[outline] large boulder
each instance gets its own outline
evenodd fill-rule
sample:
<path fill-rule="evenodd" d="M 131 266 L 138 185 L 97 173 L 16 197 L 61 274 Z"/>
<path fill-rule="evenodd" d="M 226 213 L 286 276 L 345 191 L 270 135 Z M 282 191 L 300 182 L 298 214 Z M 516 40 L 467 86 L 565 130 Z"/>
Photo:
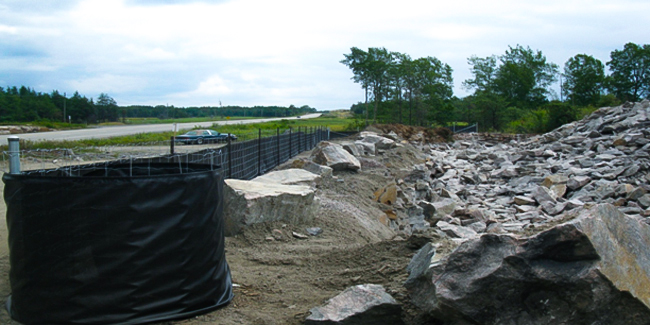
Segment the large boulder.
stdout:
<path fill-rule="evenodd" d="M 328 301 L 324 306 L 312 308 L 310 311 L 311 315 L 306 319 L 305 324 L 313 325 L 322 324 L 365 324 L 394 325 L 403 324 L 401 317 L 401 307 L 391 295 L 387 293 L 381 285 L 369 284 L 364 284 L 351 287 L 345 290 L 340 294 Z"/>
<path fill-rule="evenodd" d="M 293 168 L 281 170 L 270 172 L 266 174 L 256 177 L 251 181 L 288 185 L 316 185 L 320 184 L 322 178 L 321 176 L 303 169 Z"/>
<path fill-rule="evenodd" d="M 406 285 L 414 304 L 435 319 L 450 324 L 630 324 L 647 324 L 650 319 L 650 227 L 621 213 L 613 205 L 605 204 L 585 209 L 574 219 L 527 238 L 519 238 L 509 235 L 486 234 L 479 238 L 465 241 L 456 249 L 444 256 L 432 254 L 429 246 L 427 252 L 418 254 L 413 258 L 425 261 L 412 261 L 411 265 L 431 265 L 427 268 L 413 267 Z"/>
<path fill-rule="evenodd" d="M 360 161 L 347 151 L 340 145 L 333 142 L 321 141 L 312 153 L 311 158 L 313 161 L 321 165 L 327 166 L 337 171 L 342 170 L 349 170 L 358 171 L 361 167 Z"/>
<path fill-rule="evenodd" d="M 386 137 L 385 137 L 373 132 L 364 132 L 366 131 L 360 133 L 358 141 L 365 143 L 372 144 L 378 150 L 384 150 L 393 148 L 397 145 L 395 141 Z"/>
<path fill-rule="evenodd" d="M 241 232 L 244 227 L 254 224 L 272 221 L 281 221 L 292 224 L 307 223 L 313 220 L 316 214 L 319 204 L 315 204 L 314 199 L 315 190 L 311 187 L 303 185 L 286 185 L 270 182 L 249 181 L 230 179 L 226 179 L 224 189 L 224 202 L 225 236 L 232 236 Z"/>

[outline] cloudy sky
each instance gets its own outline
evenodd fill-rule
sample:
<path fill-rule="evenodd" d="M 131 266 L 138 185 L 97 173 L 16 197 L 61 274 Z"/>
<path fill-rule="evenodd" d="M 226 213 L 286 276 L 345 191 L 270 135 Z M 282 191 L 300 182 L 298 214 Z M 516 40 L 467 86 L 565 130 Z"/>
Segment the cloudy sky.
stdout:
<path fill-rule="evenodd" d="M 24 85 L 46 93 L 56 89 L 69 95 L 75 91 L 85 96 L 95 98 L 101 93 L 107 93 L 121 105 L 174 105 L 178 107 L 212 105 L 307 105 L 320 109 L 345 109 L 364 98 L 360 86 L 352 82 L 350 70 L 339 62 L 351 48 L 385 47 L 389 50 L 408 54 L 413 58 L 432 56 L 453 67 L 455 95 L 462 97 L 468 94 L 461 86 L 462 81 L 471 77 L 466 59 L 474 54 L 480 57 L 503 54 L 509 46 L 524 45 L 543 52 L 549 61 L 562 67 L 570 57 L 582 53 L 592 55 L 606 63 L 612 50 L 621 49 L 626 42 L 650 44 L 650 0 L 543 1 L 411 0 L 388 1 L 380 0 L 195 0 L 0 0 L 0 87 Z"/>

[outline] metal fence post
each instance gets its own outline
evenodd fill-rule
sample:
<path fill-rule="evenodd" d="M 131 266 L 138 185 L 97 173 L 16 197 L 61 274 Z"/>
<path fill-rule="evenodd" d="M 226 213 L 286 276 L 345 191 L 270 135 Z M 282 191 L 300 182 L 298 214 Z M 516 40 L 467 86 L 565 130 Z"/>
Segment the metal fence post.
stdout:
<path fill-rule="evenodd" d="M 262 174 L 261 168 L 261 164 L 262 158 L 261 159 L 262 152 L 261 148 L 262 144 L 262 133 L 261 129 L 262 128 L 258 129 L 258 176 Z"/>
<path fill-rule="evenodd" d="M 13 175 L 21 174 L 20 159 L 20 153 L 19 136 L 10 136 L 7 138 L 8 142 L 8 148 L 9 160 L 10 174 L 15 174 Z"/>
<path fill-rule="evenodd" d="M 293 157 L 292 156 L 292 129 L 293 128 L 289 127 L 289 158 Z"/>
<path fill-rule="evenodd" d="M 276 130 L 276 135 L 277 153 L 277 162 L 276 166 L 279 166 L 280 164 L 281 155 L 280 150 L 280 130 L 278 127 Z"/>
<path fill-rule="evenodd" d="M 174 149 L 175 143 L 175 136 L 171 136 L 170 149 L 170 155 L 174 155 L 174 153 L 175 147 Z"/>
<path fill-rule="evenodd" d="M 227 143 L 228 161 L 228 178 L 232 178 L 233 173 L 232 170 L 232 157 L 231 138 L 230 134 L 229 132 L 227 139 Z"/>
<path fill-rule="evenodd" d="M 301 127 L 298 127 L 298 153 L 300 153 L 303 149 L 302 144 L 303 140 L 302 138 Z"/>

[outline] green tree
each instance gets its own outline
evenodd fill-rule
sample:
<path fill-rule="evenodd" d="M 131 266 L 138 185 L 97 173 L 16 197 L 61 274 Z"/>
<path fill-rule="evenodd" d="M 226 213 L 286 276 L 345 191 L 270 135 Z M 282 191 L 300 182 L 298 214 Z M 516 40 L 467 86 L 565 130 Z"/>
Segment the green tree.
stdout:
<path fill-rule="evenodd" d="M 622 51 L 616 50 L 610 53 L 611 60 L 607 64 L 611 72 L 606 82 L 608 90 L 616 96 L 619 100 L 626 101 L 638 101 L 643 98 L 648 98 L 650 95 L 650 45 L 639 45 L 632 43 L 626 43 Z"/>
<path fill-rule="evenodd" d="M 572 105 L 577 105 L 581 106 L 594 105 L 599 101 L 603 88 L 603 84 L 605 79 L 604 66 L 601 61 L 591 56 L 584 54 L 579 54 L 566 61 L 564 69 L 564 80 L 562 84 L 562 92 L 567 98 Z"/>
<path fill-rule="evenodd" d="M 107 94 L 101 93 L 97 99 L 97 101 L 95 104 L 97 113 L 97 117 L 98 121 L 117 121 L 118 117 L 118 106 L 116 101 L 111 97 Z"/>
<path fill-rule="evenodd" d="M 368 75 L 373 96 L 374 103 L 373 122 L 377 121 L 377 113 L 379 105 L 388 92 L 391 78 L 389 72 L 394 62 L 393 55 L 384 48 L 369 48 L 368 53 L 369 60 L 367 62 Z"/>
<path fill-rule="evenodd" d="M 369 67 L 369 57 L 368 53 L 356 47 L 351 47 L 351 54 L 344 54 L 345 59 L 339 62 L 343 64 L 352 70 L 353 74 L 351 79 L 356 83 L 361 84 L 365 94 L 365 111 L 366 125 L 368 118 L 368 97 L 370 84 Z"/>
<path fill-rule="evenodd" d="M 553 63 L 548 63 L 541 51 L 534 51 L 528 47 L 525 48 L 518 44 L 515 48 L 509 47 L 505 54 L 500 57 L 501 64 L 498 68 L 494 84 L 496 92 L 508 101 L 509 105 L 527 108 L 533 108 L 547 102 L 547 97 L 550 93 L 550 85 L 556 81 L 556 76 L 558 72 L 558 66 Z"/>
<path fill-rule="evenodd" d="M 468 79 L 463 82 L 463 87 L 466 89 L 473 89 L 477 92 L 493 92 L 495 88 L 495 81 L 497 74 L 497 56 L 492 56 L 484 58 L 480 58 L 476 56 L 472 56 L 467 60 L 471 67 L 470 70 L 474 77 L 473 79 Z"/>
<path fill-rule="evenodd" d="M 416 59 L 416 71 L 419 88 L 422 99 L 427 109 L 426 119 L 430 122 L 435 122 L 441 125 L 444 125 L 452 118 L 453 106 L 449 103 L 453 93 L 452 89 L 453 85 L 452 70 L 450 66 L 441 62 L 438 58 L 431 57 Z"/>

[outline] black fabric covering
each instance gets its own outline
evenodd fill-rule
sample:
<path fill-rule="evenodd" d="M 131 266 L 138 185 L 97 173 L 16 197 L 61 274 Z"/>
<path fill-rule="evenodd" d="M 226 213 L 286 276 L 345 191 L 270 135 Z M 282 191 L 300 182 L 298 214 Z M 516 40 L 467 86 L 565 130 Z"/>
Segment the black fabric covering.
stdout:
<path fill-rule="evenodd" d="M 38 175 L 4 175 L 11 268 L 10 277 L 12 294 L 7 305 L 11 317 L 24 324 L 131 324 L 183 318 L 210 311 L 228 303 L 233 297 L 230 271 L 225 258 L 223 228 L 223 176 L 211 165 L 193 165 L 180 167 L 176 164 L 142 164 L 105 166 L 85 170 L 81 177 L 70 177 L 60 170 Z"/>

